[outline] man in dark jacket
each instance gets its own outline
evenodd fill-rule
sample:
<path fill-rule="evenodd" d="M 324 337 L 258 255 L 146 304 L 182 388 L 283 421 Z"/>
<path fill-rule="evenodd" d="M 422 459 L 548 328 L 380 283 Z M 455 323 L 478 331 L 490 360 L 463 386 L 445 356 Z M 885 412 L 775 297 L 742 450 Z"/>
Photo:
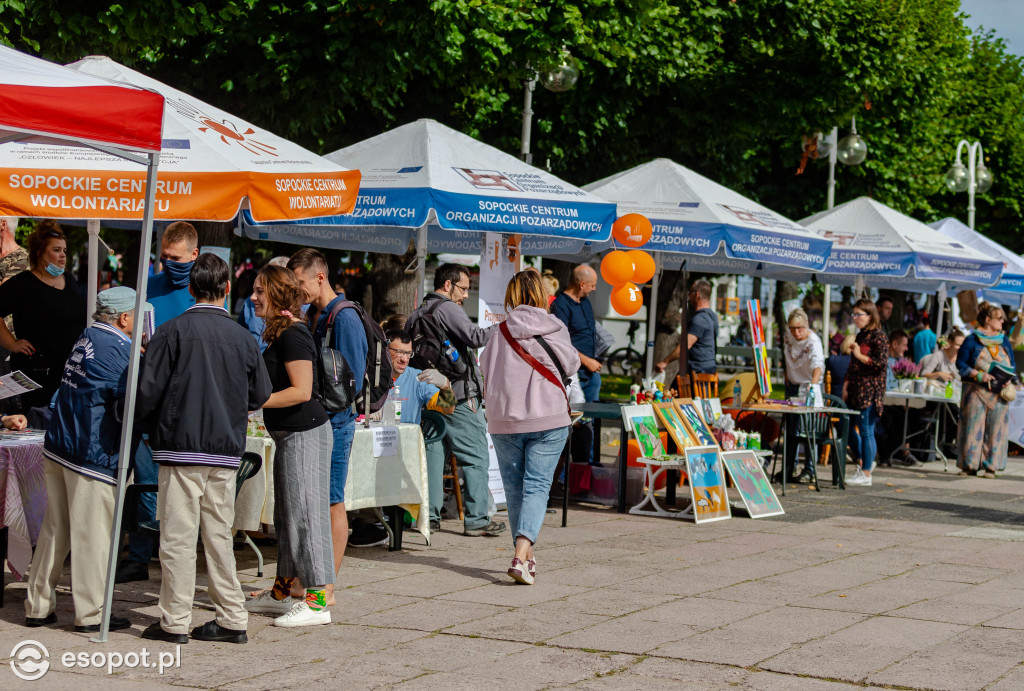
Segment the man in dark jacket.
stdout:
<path fill-rule="evenodd" d="M 26 603 L 26 626 L 35 627 L 56 622 L 56 588 L 69 549 L 74 557 L 71 565 L 76 632 L 98 632 L 105 590 L 107 558 L 114 511 L 123 400 L 125 395 L 136 295 L 132 288 L 116 287 L 98 293 L 94 325 L 85 329 L 74 347 L 65 366 L 51 421 L 44 441 L 45 475 L 48 503 L 31 570 Z M 110 630 L 128 628 L 130 621 L 111 615 Z"/>
<path fill-rule="evenodd" d="M 159 607 L 162 619 L 146 628 L 142 637 L 187 644 L 195 584 L 197 533 L 202 529 L 210 595 L 216 610 L 216 619 L 191 631 L 195 639 L 246 643 L 247 612 L 235 568 L 232 539 L 236 474 L 245 445 L 248 411 L 259 409 L 271 395 L 271 383 L 257 344 L 245 328 L 234 322 L 222 306 L 229 287 L 229 268 L 223 260 L 210 253 L 200 255 L 191 270 L 189 288 L 197 304 L 159 328 L 149 344 L 142 373 L 136 417 L 149 437 L 154 459 L 159 465 L 157 516 L 160 521 L 160 555 L 162 579 Z"/>

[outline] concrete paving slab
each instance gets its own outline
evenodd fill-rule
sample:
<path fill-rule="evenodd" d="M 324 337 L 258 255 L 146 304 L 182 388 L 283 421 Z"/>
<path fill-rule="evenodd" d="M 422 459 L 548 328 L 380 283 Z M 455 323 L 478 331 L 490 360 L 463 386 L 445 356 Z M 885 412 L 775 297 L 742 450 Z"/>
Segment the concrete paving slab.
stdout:
<path fill-rule="evenodd" d="M 613 619 L 580 629 L 548 640 L 547 644 L 553 646 L 639 654 L 646 653 L 668 642 L 679 641 L 699 632 L 698 628 L 647 620 L 640 614 L 633 614 Z"/>
<path fill-rule="evenodd" d="M 417 638 L 384 650 L 380 654 L 414 660 L 427 671 L 448 672 L 467 668 L 473 669 L 478 666 L 527 649 L 532 644 L 455 635 L 441 633 Z"/>
<path fill-rule="evenodd" d="M 739 667 L 661 657 L 649 656 L 629 667 L 629 672 L 634 675 L 654 678 L 674 682 L 669 686 L 674 687 L 677 682 L 684 688 L 698 688 L 701 683 L 705 684 L 705 688 L 716 689 L 735 688 L 751 675 L 749 670 Z"/>
<path fill-rule="evenodd" d="M 508 607 L 467 602 L 455 607 L 449 602 L 433 599 L 427 599 L 410 604 L 366 615 L 350 621 L 359 624 L 369 626 L 410 629 L 430 632 L 442 630 L 458 624 L 488 617 L 508 611 Z"/>
<path fill-rule="evenodd" d="M 911 578 L 938 581 L 944 581 L 977 584 L 992 580 L 1007 574 L 1007 569 L 996 569 L 978 566 L 971 566 L 958 564 L 938 563 L 921 567 L 908 572 L 907 576 Z"/>
<path fill-rule="evenodd" d="M 438 600 L 491 604 L 508 607 L 522 607 L 559 599 L 580 592 L 580 587 L 562 585 L 538 572 L 537 580 L 533 586 L 524 586 L 513 581 L 506 575 L 506 580 L 445 595 L 439 596 Z"/>
<path fill-rule="evenodd" d="M 545 646 L 532 646 L 527 650 L 509 655 L 493 662 L 479 665 L 475 670 L 462 672 L 468 678 L 478 681 L 477 689 L 494 687 L 496 680 L 515 680 L 515 687 L 527 689 L 539 689 L 562 685 L 568 685 L 618 670 L 625 669 L 636 662 L 636 657 L 631 655 L 602 653 Z"/>
<path fill-rule="evenodd" d="M 1024 687 L 1024 664 L 1015 668 L 991 685 L 987 687 L 986 691 L 1018 691 Z"/>
<path fill-rule="evenodd" d="M 522 607 L 521 608 L 465 623 L 447 629 L 446 633 L 459 635 L 476 636 L 501 640 L 521 641 L 531 643 L 541 642 L 569 632 L 605 621 L 610 618 L 596 615 L 579 614 L 569 617 L 565 611 L 560 609 L 551 609 L 546 606 Z"/>
<path fill-rule="evenodd" d="M 775 605 L 764 602 L 752 603 L 731 601 L 718 599 L 714 596 L 702 596 L 700 597 L 688 597 L 645 610 L 636 615 L 648 620 L 670 625 L 674 624 L 683 625 L 702 631 L 720 627 L 773 609 Z"/>
<path fill-rule="evenodd" d="M 680 642 L 663 645 L 654 651 L 654 655 L 748 667 L 786 650 L 792 646 L 845 628 L 865 619 L 863 615 L 851 613 L 816 610 L 785 606 L 712 630 L 687 638 Z"/>
<path fill-rule="evenodd" d="M 937 582 L 927 588 L 922 588 L 920 580 L 903 577 L 892 577 L 852 588 L 834 590 L 825 594 L 807 599 L 797 604 L 805 607 L 875 614 L 897 610 L 902 607 L 942 596 L 951 592 L 962 593 L 969 587 L 962 584 L 945 582 Z"/>
<path fill-rule="evenodd" d="M 982 627 L 976 627 L 942 643 L 923 650 L 882 671 L 867 677 L 870 683 L 895 685 L 915 688 L 961 690 L 980 689 L 1001 678 L 1024 660 L 1024 650 L 1021 646 L 1019 631 Z"/>
<path fill-rule="evenodd" d="M 861 682 L 873 673 L 880 671 L 918 651 L 947 640 L 968 629 L 963 626 L 888 617 L 875 617 L 815 640 L 796 646 L 760 664 L 761 668 L 798 675 L 822 676 L 825 669 L 828 677 L 853 682 Z"/>
<path fill-rule="evenodd" d="M 1024 630 L 1024 609 L 1019 609 L 985 621 L 985 626 L 1011 629 Z"/>

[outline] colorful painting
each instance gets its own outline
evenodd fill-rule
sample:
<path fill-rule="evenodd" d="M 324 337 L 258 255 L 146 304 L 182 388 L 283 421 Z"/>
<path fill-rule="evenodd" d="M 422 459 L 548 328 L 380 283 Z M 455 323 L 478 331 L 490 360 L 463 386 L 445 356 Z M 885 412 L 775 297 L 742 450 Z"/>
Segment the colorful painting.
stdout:
<path fill-rule="evenodd" d="M 779 515 L 785 513 L 765 473 L 759 458 L 751 450 L 724 452 L 722 456 L 723 462 L 731 477 L 751 517 L 756 518 Z"/>
<path fill-rule="evenodd" d="M 770 375 L 770 367 L 768 358 L 759 300 L 748 300 L 748 318 L 751 329 L 752 345 L 755 363 L 755 371 L 761 396 L 766 399 L 770 397 L 772 390 Z"/>
<path fill-rule="evenodd" d="M 653 404 L 655 411 L 662 421 L 666 429 L 680 451 L 686 448 L 699 445 L 695 437 L 690 433 L 673 404 L 669 402 L 660 402 Z"/>
<path fill-rule="evenodd" d="M 731 518 L 731 511 L 728 499 L 726 481 L 720 451 L 717 446 L 703 446 L 684 449 L 692 501 L 692 511 L 696 524 Z"/>
<path fill-rule="evenodd" d="M 673 403 L 692 434 L 699 444 L 708 446 L 717 445 L 716 441 L 710 429 L 705 423 L 701 416 L 698 412 L 693 400 L 686 398 L 673 399 Z"/>
<path fill-rule="evenodd" d="M 703 420 L 709 427 L 713 426 L 715 421 L 721 416 L 722 412 L 721 401 L 717 398 L 693 398 L 694 403 Z"/>
<path fill-rule="evenodd" d="M 642 452 L 642 456 L 649 458 L 664 455 L 664 450 L 661 441 L 656 420 L 651 416 L 638 416 L 631 418 L 633 430 L 637 441 Z"/>

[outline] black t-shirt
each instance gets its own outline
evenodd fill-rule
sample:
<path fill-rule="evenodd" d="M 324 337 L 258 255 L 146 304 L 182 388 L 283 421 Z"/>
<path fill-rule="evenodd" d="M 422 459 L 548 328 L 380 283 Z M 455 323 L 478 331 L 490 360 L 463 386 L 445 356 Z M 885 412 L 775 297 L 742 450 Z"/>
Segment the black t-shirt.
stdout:
<path fill-rule="evenodd" d="M 263 355 L 274 393 L 291 387 L 291 381 L 286 369 L 286 363 L 301 360 L 313 362 L 313 391 L 317 390 L 318 383 L 315 344 L 307 326 L 297 323 L 284 331 L 264 352 Z M 328 414 L 315 396 L 308 401 L 284 408 L 264 408 L 264 422 L 269 431 L 305 431 L 314 429 L 328 421 Z"/>
<path fill-rule="evenodd" d="M 86 325 L 86 304 L 79 294 L 77 283 L 69 273 L 64 273 L 64 289 L 58 289 L 46 284 L 30 271 L 23 271 L 0 285 L 0 319 L 13 314 L 13 330 L 17 338 L 29 340 L 37 352 L 31 357 L 15 354 L 12 358 L 13 369 L 51 369 L 56 371 L 58 378 L 73 347 Z"/>

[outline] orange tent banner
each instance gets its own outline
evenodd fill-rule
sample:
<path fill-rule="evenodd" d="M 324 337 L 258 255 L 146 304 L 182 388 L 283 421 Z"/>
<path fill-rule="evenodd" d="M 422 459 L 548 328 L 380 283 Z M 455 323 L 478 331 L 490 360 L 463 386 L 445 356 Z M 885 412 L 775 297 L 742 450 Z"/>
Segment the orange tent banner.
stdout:
<path fill-rule="evenodd" d="M 242 198 L 248 197 L 252 215 L 258 221 L 288 220 L 350 213 L 354 207 L 360 183 L 360 172 L 339 170 L 335 172 L 301 173 L 216 172 L 198 173 L 159 172 L 157 184 L 155 218 L 165 220 L 195 220 L 228 221 L 236 217 Z M 0 168 L 0 215 L 24 217 L 141 220 L 146 176 L 142 171 Z"/>

